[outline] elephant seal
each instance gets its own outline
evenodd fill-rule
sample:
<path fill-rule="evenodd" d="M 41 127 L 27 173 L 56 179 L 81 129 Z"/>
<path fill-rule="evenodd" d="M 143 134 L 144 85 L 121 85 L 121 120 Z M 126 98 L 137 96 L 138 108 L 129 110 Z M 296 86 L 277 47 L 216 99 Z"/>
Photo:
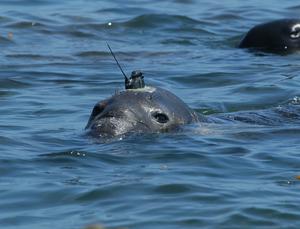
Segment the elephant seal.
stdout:
<path fill-rule="evenodd" d="M 177 128 L 181 125 L 199 121 L 198 115 L 185 104 L 182 100 L 172 93 L 164 89 L 157 87 L 151 87 L 145 86 L 144 77 L 141 71 L 133 71 L 130 78 L 127 77 L 111 49 L 107 43 L 108 47 L 117 64 L 124 76 L 125 80 L 125 91 L 120 92 L 105 100 L 98 102 L 94 107 L 86 127 L 93 136 L 108 137 L 121 135 L 130 132 L 156 132 L 169 131 Z"/>
<path fill-rule="evenodd" d="M 238 47 L 241 48 L 250 48 L 262 51 L 267 52 L 282 54 L 286 54 L 291 53 L 295 51 L 300 50 L 300 19 L 281 19 L 258 25 L 249 30 L 249 31 L 244 37 L 240 43 Z"/>
<path fill-rule="evenodd" d="M 86 127 L 91 135 L 99 137 L 113 137 L 131 132 L 140 133 L 164 132 L 176 129 L 181 125 L 200 121 L 198 115 L 191 109 L 180 99 L 175 95 L 167 90 L 157 87 L 150 87 L 146 86 L 142 88 L 130 89 L 120 92 L 105 100 L 98 102 L 94 107 Z"/>

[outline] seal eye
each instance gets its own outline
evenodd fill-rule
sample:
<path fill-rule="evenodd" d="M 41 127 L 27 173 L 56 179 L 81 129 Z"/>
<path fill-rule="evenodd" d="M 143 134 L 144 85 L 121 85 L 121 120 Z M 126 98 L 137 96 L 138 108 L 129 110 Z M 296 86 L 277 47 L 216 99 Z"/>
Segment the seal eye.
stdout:
<path fill-rule="evenodd" d="M 160 123 L 167 123 L 169 120 L 168 116 L 166 114 L 157 112 L 154 112 L 152 115 L 155 120 Z"/>
<path fill-rule="evenodd" d="M 290 37 L 293 39 L 295 39 L 300 37 L 300 31 L 294 31 L 290 33 Z"/>
<path fill-rule="evenodd" d="M 297 24 L 293 26 L 290 33 L 290 37 L 293 39 L 299 38 L 300 36 L 300 24 Z"/>

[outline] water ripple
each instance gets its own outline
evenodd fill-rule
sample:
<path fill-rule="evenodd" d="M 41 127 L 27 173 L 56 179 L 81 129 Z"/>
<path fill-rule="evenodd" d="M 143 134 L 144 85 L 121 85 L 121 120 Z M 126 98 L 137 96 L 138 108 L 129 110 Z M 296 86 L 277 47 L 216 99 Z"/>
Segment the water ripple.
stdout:
<path fill-rule="evenodd" d="M 284 17 L 296 17 L 300 5 L 292 1 L 280 2 L 255 0 L 247 3 L 234 1 L 220 2 L 204 0 L 128 1 L 114 1 L 78 0 L 61 2 L 46 0 L 2 0 L 0 12 L 0 28 L 1 63 L 0 80 L 0 200 L 0 224 L 7 228 L 83 228 L 93 222 L 113 228 L 298 228 L 299 210 L 299 136 L 300 132 L 299 99 L 299 53 L 287 56 L 253 52 L 236 48 L 240 40 L 250 27 L 256 24 Z M 123 78 L 107 47 L 106 42 L 110 44 L 126 73 L 139 68 L 145 73 L 146 84 L 159 86 L 172 91 L 198 112 L 208 116 L 212 123 L 200 123 L 185 126 L 178 132 L 133 135 L 97 140 L 86 135 L 84 129 L 93 106 L 97 101 L 105 99 L 124 87 Z"/>

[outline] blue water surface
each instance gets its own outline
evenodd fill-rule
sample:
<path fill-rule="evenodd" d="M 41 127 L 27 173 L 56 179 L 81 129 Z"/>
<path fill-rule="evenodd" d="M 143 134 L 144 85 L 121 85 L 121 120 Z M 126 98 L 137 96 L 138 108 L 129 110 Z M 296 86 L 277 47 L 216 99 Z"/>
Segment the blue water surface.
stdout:
<path fill-rule="evenodd" d="M 98 141 L 86 135 L 84 129 L 94 104 L 123 89 L 123 78 L 107 48 L 106 41 L 111 45 L 128 75 L 133 69 L 142 69 L 145 75 L 146 84 L 163 87 L 173 92 L 199 113 L 206 115 L 227 114 L 233 112 L 254 112 L 299 102 L 300 72 L 300 53 L 285 56 L 250 52 L 236 47 L 247 30 L 259 23 L 282 18 L 299 17 L 300 4 L 291 0 L 244 1 L 170 0 L 111 1 L 107 0 L 1 0 L 0 5 L 0 163 L 0 228 L 53 228 L 58 229 L 83 228 L 91 224 L 99 224 L 109 228 L 285 228 L 300 228 L 300 182 L 297 178 L 300 173 L 299 141 L 300 123 L 285 119 L 280 125 L 259 125 L 243 123 L 215 124 L 211 123 L 188 126 L 181 132 L 122 136 L 105 141 Z"/>

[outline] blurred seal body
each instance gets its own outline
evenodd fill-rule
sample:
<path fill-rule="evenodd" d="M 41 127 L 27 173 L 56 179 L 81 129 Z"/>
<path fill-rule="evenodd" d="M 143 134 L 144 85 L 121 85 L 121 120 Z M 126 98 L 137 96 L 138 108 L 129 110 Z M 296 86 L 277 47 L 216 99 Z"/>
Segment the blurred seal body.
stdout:
<path fill-rule="evenodd" d="M 240 48 L 251 48 L 267 52 L 280 53 L 290 53 L 295 51 L 300 50 L 300 19 L 281 19 L 258 25 L 249 30 L 249 31 L 242 40 L 239 45 Z"/>

